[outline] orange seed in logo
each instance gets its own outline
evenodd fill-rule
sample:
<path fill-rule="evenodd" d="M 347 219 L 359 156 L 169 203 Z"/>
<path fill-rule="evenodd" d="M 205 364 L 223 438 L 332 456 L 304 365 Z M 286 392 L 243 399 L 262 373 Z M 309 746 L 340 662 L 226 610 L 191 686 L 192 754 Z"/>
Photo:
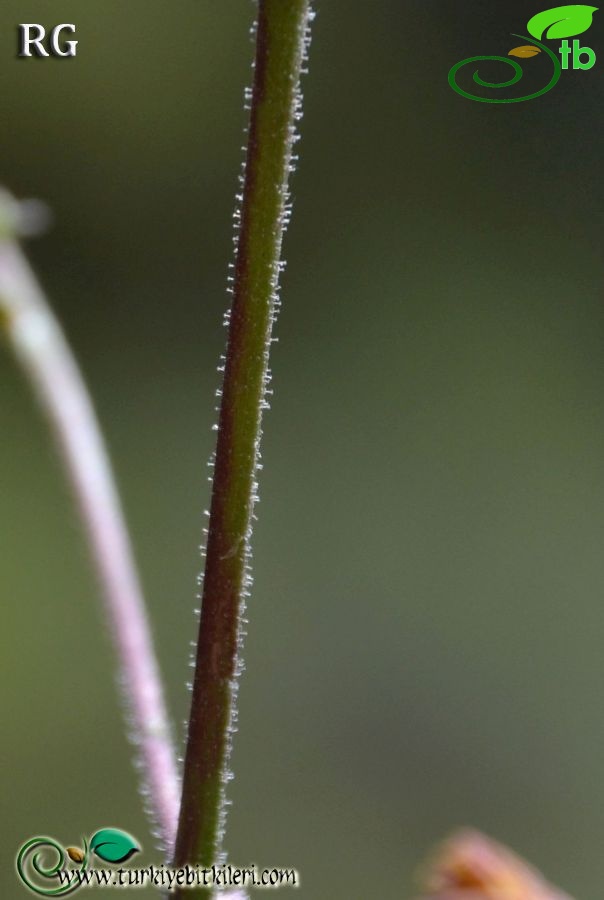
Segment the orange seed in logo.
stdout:
<path fill-rule="evenodd" d="M 535 56 L 541 52 L 540 48 L 530 45 L 524 45 L 513 49 L 507 54 L 510 56 L 515 56 L 521 58 L 530 58 Z"/>

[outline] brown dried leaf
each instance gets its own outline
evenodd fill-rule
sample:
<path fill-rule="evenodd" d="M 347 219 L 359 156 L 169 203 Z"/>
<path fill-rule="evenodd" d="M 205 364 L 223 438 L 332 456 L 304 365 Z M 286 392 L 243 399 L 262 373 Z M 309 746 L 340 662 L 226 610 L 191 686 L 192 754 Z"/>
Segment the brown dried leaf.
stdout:
<path fill-rule="evenodd" d="M 547 883 L 540 873 L 506 847 L 474 830 L 463 830 L 456 833 L 438 849 L 434 857 L 425 868 L 421 880 L 422 900 L 571 900 L 570 897 Z"/>
<path fill-rule="evenodd" d="M 541 52 L 540 48 L 530 45 L 524 45 L 513 49 L 507 54 L 510 56 L 515 56 L 521 58 L 530 58 L 535 56 Z"/>

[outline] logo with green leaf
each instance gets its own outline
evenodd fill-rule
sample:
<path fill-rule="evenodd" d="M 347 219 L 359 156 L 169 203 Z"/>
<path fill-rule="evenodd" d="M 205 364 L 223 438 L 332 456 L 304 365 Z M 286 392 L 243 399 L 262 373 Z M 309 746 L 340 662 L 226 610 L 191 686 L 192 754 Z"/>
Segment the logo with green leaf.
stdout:
<path fill-rule="evenodd" d="M 32 838 L 23 845 L 19 851 L 16 862 L 16 866 L 19 877 L 29 890 L 38 895 L 49 897 L 62 896 L 73 893 L 87 881 L 80 876 L 90 868 L 91 854 L 104 862 L 115 865 L 124 863 L 141 849 L 131 835 L 119 829 L 113 828 L 103 828 L 95 833 L 88 841 L 82 838 L 82 848 L 73 846 L 63 848 L 56 840 L 46 837 Z"/>
<path fill-rule="evenodd" d="M 571 67 L 576 70 L 589 70 L 595 65 L 596 53 L 592 48 L 584 46 L 576 38 L 591 27 L 597 7 L 584 5 L 565 5 L 546 10 L 536 14 L 528 22 L 526 27 L 530 36 L 513 33 L 512 36 L 528 42 L 512 48 L 506 56 L 492 55 L 473 56 L 457 63 L 449 70 L 448 79 L 451 89 L 465 98 L 484 103 L 515 103 L 537 98 L 549 92 L 558 82 L 563 71 Z M 530 60 L 539 57 L 545 59 L 551 67 L 549 80 L 544 86 L 521 96 L 502 96 L 489 93 L 511 88 L 523 78 L 524 71 L 517 59 Z M 480 74 L 477 67 L 473 73 L 473 82 L 486 92 L 477 95 L 475 86 L 467 83 L 465 88 L 459 75 L 466 67 L 486 61 L 504 63 L 514 71 L 509 79 L 501 81 L 486 80 Z M 545 40 L 563 40 L 558 48 L 552 48 L 541 41 Z M 571 45 L 567 38 L 575 38 Z"/>

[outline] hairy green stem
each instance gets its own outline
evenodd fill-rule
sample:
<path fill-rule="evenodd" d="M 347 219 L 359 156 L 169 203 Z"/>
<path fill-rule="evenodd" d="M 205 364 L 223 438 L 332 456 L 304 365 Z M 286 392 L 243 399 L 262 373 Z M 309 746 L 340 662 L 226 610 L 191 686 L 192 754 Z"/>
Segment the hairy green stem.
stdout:
<path fill-rule="evenodd" d="M 306 49 L 310 11 L 310 0 L 259 0 L 254 82 L 233 286 L 233 292 L 216 449 L 198 644 L 184 771 L 182 800 L 175 852 L 175 865 L 194 864 L 209 866 L 223 860 L 222 842 L 225 813 L 225 797 L 241 638 L 242 613 L 249 586 L 249 559 L 262 415 L 268 379 L 268 363 L 280 265 L 282 239 L 287 217 L 287 189 L 296 119 L 299 112 L 299 80 Z M 202 887 L 185 896 L 206 895 Z"/>

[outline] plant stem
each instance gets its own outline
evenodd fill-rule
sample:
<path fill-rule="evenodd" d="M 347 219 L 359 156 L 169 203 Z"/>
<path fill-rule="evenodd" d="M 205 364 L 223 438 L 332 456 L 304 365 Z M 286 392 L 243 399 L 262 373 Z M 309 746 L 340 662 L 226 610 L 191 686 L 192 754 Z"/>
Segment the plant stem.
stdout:
<path fill-rule="evenodd" d="M 287 217 L 287 184 L 291 167 L 295 120 L 299 111 L 299 80 L 306 49 L 310 13 L 309 0 L 259 0 L 254 82 L 234 277 L 233 295 L 219 420 L 194 683 L 184 770 L 182 802 L 176 844 L 175 865 L 196 864 L 211 866 L 223 858 L 222 842 L 225 817 L 225 785 L 229 777 L 228 767 L 242 631 L 241 626 L 243 608 L 250 584 L 249 561 L 262 417 L 268 378 L 268 360 L 277 295 L 282 239 Z M 201 896 L 205 890 L 185 893 Z"/>
<path fill-rule="evenodd" d="M 169 852 L 173 848 L 178 810 L 179 781 L 161 682 L 141 588 L 125 523 L 111 468 L 94 411 L 80 371 L 59 325 L 28 263 L 15 240 L 2 227 L 2 214 L 7 208 L 18 209 L 15 201 L 0 195 L 0 331 L 6 333 L 24 370 L 29 377 L 53 431 L 85 528 L 92 556 L 103 591 L 111 633 L 119 658 L 121 681 L 128 708 L 128 726 L 139 750 L 147 803 L 159 832 L 158 836 Z"/>

